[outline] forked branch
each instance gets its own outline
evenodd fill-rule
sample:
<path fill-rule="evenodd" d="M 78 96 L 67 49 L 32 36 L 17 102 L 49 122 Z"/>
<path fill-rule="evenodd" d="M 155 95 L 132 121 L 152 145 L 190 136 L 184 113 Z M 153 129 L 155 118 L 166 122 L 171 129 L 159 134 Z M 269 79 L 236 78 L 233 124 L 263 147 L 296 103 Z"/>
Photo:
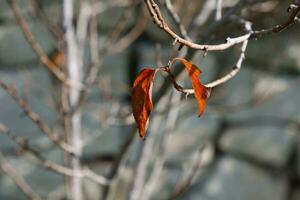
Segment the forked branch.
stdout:
<path fill-rule="evenodd" d="M 38 162 L 37 164 L 42 167 L 46 169 L 54 172 L 59 174 L 71 177 L 77 177 L 86 178 L 100 185 L 107 185 L 111 182 L 108 179 L 102 176 L 97 174 L 91 170 L 87 167 L 86 167 L 81 170 L 79 170 L 74 173 L 73 169 L 66 167 L 55 162 L 47 159 L 38 151 L 34 148 L 30 146 L 27 139 L 20 136 L 14 133 L 2 123 L 0 123 L 0 133 L 4 134 L 8 137 L 23 151 L 32 155 Z"/>
<path fill-rule="evenodd" d="M 245 34 L 241 36 L 233 38 L 228 38 L 225 43 L 221 44 L 214 45 L 198 44 L 192 42 L 181 37 L 170 28 L 165 20 L 162 15 L 159 7 L 154 0 L 144 0 L 145 3 L 152 18 L 154 23 L 160 28 L 168 34 L 175 40 L 182 45 L 198 50 L 207 51 L 218 51 L 227 49 L 235 45 L 242 43 L 247 40 L 252 38 L 256 38 L 273 33 L 277 33 L 282 31 L 291 25 L 297 22 L 297 17 L 300 12 L 300 6 L 297 6 L 291 10 L 290 16 L 287 21 L 281 24 L 271 28 L 267 29 L 260 30 Z"/>
<path fill-rule="evenodd" d="M 31 187 L 22 176 L 18 174 L 15 168 L 9 162 L 0 151 L 0 168 L 5 174 L 11 178 L 14 182 L 29 199 L 34 200 L 41 200 L 42 198 L 36 193 L 34 191 Z"/>
<path fill-rule="evenodd" d="M 82 90 L 84 87 L 84 85 L 78 81 L 70 80 L 66 75 L 60 68 L 60 67 L 55 64 L 48 56 L 37 42 L 34 37 L 24 17 L 21 12 L 16 0 L 8 0 L 9 3 L 18 23 L 27 41 L 30 45 L 42 64 L 47 67 L 48 70 L 58 79 L 69 86 L 70 86 L 79 90 Z"/>
<path fill-rule="evenodd" d="M 28 104 L 28 103 L 18 96 L 16 90 L 11 86 L 6 85 L 5 83 L 0 80 L 0 88 L 2 88 L 17 104 L 24 112 L 29 119 L 38 126 L 38 127 L 50 140 L 64 151 L 73 154 L 77 155 L 76 151 L 74 151 L 73 147 L 64 142 L 61 138 L 54 134 L 50 128 L 41 118 L 38 114 L 31 110 L 31 109 Z"/>

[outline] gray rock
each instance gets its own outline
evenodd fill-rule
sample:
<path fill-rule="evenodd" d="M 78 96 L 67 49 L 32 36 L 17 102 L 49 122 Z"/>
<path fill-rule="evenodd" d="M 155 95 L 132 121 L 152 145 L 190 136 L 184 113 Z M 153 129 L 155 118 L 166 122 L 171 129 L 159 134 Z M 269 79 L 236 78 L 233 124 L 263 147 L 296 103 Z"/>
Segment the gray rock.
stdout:
<path fill-rule="evenodd" d="M 264 200 L 268 199 L 277 200 L 282 200 L 286 199 L 287 191 L 287 181 L 285 177 L 276 176 L 272 176 L 267 172 L 243 162 L 234 159 L 230 157 L 225 157 L 220 159 L 206 175 L 199 178 L 197 182 L 186 192 L 177 199 L 200 200 L 236 200 L 247 199 Z"/>
<path fill-rule="evenodd" d="M 252 157 L 263 162 L 268 163 L 274 166 L 279 167 L 283 167 L 286 165 L 290 155 L 293 143 L 294 137 L 294 133 L 290 130 L 286 128 L 279 128 L 275 126 L 249 126 L 243 127 L 230 128 L 226 131 L 221 139 L 220 143 L 221 147 L 225 152 L 229 152 L 235 154 L 240 154 Z"/>
<path fill-rule="evenodd" d="M 257 94 L 260 101 L 256 104 L 251 106 L 245 106 L 241 109 L 236 111 L 230 111 L 222 113 L 229 121 L 246 120 L 247 118 L 264 117 L 273 117 L 286 120 L 295 119 L 299 117 L 300 109 L 298 103 L 300 100 L 299 90 L 299 86 L 295 82 L 290 79 L 283 77 L 278 77 L 271 81 L 262 89 Z M 224 97 L 225 101 L 230 105 L 239 105 L 244 104 L 248 102 L 253 98 L 253 91 L 257 86 L 253 83 L 259 81 L 259 79 L 268 78 L 252 71 L 252 78 L 247 80 L 243 80 L 237 81 L 233 80 L 229 83 L 231 87 L 230 87 L 224 91 L 228 94 Z M 252 84 L 247 85 L 247 82 L 252 82 Z M 240 85 L 243 81 L 244 86 Z M 238 78 L 243 78 L 239 76 Z"/>

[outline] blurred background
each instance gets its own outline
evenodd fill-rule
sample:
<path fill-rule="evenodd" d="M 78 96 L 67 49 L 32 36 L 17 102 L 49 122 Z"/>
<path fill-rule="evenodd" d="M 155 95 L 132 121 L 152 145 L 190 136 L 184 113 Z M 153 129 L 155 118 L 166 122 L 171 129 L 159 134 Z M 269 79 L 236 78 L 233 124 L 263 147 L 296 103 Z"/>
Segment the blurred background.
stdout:
<path fill-rule="evenodd" d="M 154 108 L 147 133 L 147 138 L 144 142 L 139 138 L 131 111 L 130 95 L 132 84 L 138 72 L 145 67 L 164 67 L 170 58 L 176 56 L 185 57 L 199 67 L 203 72 L 200 77 L 203 84 L 215 80 L 230 72 L 239 57 L 240 45 L 221 51 L 212 52 L 194 51 L 185 47 L 178 51 L 171 38 L 154 24 L 142 0 L 74 0 L 74 14 L 70 20 L 74 30 L 80 63 L 78 68 L 82 82 L 88 82 L 88 87 L 78 105 L 72 105 L 72 88 L 56 78 L 33 46 L 37 43 L 59 72 L 72 76 L 72 65 L 67 53 L 70 45 L 66 29 L 66 1 L 56 0 L 0 0 L 0 80 L 10 88 L 15 87 L 17 97 L 28 103 L 31 110 L 39 115 L 40 120 L 50 128 L 50 132 L 68 144 L 78 147 L 81 156 L 70 155 L 49 140 L 39 122 L 30 120 L 28 112 L 18 105 L 3 85 L 0 94 L 0 199 L 117 199 L 134 199 L 231 200 L 252 199 L 295 200 L 300 199 L 300 151 L 299 147 L 300 115 L 300 36 L 300 26 L 296 23 L 285 31 L 250 40 L 245 54 L 246 58 L 239 73 L 231 80 L 213 89 L 203 117 L 197 118 L 197 104 L 193 95 L 186 97 L 173 88 L 167 76 L 162 73 L 155 78 L 153 93 Z M 201 0 L 172 0 L 173 13 L 177 13 L 190 38 L 197 43 L 215 44 L 224 43 L 225 39 L 242 35 L 245 31 L 236 19 L 242 18 L 251 22 L 254 30 L 269 28 L 286 21 L 289 17 L 287 9 L 293 1 L 287 0 Z M 165 20 L 180 35 L 178 25 L 168 10 L 165 0 L 157 1 Z M 47 160 L 71 170 L 71 175 L 49 168 Z M 178 76 L 178 80 L 186 89 L 192 86 L 184 72 Z M 35 40 L 31 43 L 22 24 L 22 19 Z M 26 145 L 18 145 L 15 141 L 24 140 Z M 74 176 L 79 169 L 82 175 Z M 10 137 L 12 133 L 21 138 Z M 74 132 L 80 132 L 76 138 Z M 36 150 L 38 155 L 34 154 L 32 150 Z"/>

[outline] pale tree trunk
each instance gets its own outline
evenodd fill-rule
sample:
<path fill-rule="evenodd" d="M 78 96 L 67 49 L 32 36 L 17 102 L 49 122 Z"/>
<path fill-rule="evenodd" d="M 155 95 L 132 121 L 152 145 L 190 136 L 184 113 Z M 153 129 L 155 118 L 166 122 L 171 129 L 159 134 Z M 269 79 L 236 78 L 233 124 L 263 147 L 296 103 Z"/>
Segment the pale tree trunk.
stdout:
<path fill-rule="evenodd" d="M 79 50 L 77 41 L 74 27 L 72 22 L 73 20 L 73 12 L 74 0 L 64 0 L 63 10 L 64 14 L 64 24 L 66 32 L 66 39 L 67 61 L 67 67 L 70 78 L 73 81 L 82 82 L 82 76 L 83 72 L 82 65 L 82 61 Z M 70 144 L 75 148 L 76 152 L 80 155 L 82 151 L 81 136 L 81 113 L 78 109 L 71 117 L 71 133 Z M 71 180 L 71 198 L 75 200 L 83 200 L 82 185 L 82 178 L 74 176 Z M 70 87 L 69 95 L 70 107 L 73 108 L 76 106 L 79 100 L 80 92 L 77 88 Z M 81 170 L 81 165 L 79 156 L 71 156 L 71 165 L 70 167 L 74 170 L 74 174 L 80 170 Z"/>

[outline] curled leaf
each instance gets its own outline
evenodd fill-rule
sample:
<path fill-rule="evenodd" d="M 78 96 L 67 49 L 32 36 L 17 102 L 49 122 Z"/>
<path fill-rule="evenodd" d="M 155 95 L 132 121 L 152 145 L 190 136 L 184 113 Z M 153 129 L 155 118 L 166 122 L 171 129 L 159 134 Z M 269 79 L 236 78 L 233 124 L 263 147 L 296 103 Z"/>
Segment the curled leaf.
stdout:
<path fill-rule="evenodd" d="M 199 68 L 190 62 L 182 58 L 176 58 L 172 61 L 178 61 L 182 63 L 185 67 L 189 75 L 190 79 L 192 83 L 192 86 L 194 90 L 194 94 L 196 98 L 199 108 L 199 114 L 198 112 L 199 118 L 203 113 L 206 105 L 206 101 L 209 93 L 207 88 L 202 84 L 199 78 L 199 76 L 202 72 Z"/>
<path fill-rule="evenodd" d="M 137 125 L 139 132 L 140 138 L 145 139 L 150 114 L 153 109 L 151 94 L 152 91 L 153 81 L 157 70 L 146 68 L 141 71 L 138 75 L 133 85 L 132 96 L 131 103 L 132 101 L 132 107 L 133 115 Z"/>

